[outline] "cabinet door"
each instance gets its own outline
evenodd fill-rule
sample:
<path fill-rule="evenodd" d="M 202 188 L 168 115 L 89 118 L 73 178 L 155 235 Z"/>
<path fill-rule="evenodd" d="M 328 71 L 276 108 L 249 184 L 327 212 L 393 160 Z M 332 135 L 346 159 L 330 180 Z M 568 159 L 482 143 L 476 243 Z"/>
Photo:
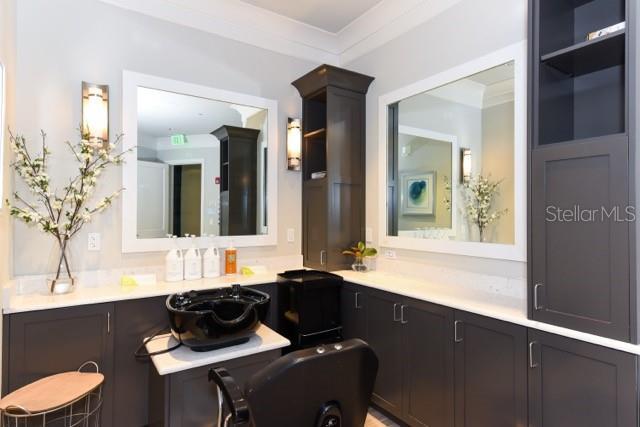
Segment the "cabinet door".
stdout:
<path fill-rule="evenodd" d="M 326 270 L 327 266 L 327 224 L 328 208 L 326 184 L 325 180 L 308 180 L 303 183 L 304 188 L 303 195 L 303 256 L 304 266 L 315 269 Z"/>
<path fill-rule="evenodd" d="M 403 349 L 402 326 L 400 322 L 400 311 L 403 301 L 403 297 L 379 291 L 369 290 L 367 297 L 367 334 L 368 342 L 375 352 L 379 361 L 378 372 L 372 401 L 381 407 L 395 415 L 400 417 L 402 413 L 402 399 L 403 381 L 402 374 L 405 361 L 405 349 Z"/>
<path fill-rule="evenodd" d="M 452 427 L 454 423 L 454 376 L 453 309 L 421 301 L 409 300 L 401 309 L 401 322 L 403 330 L 403 343 L 401 347 L 403 372 L 404 376 L 403 419 L 412 426 L 425 426 Z"/>
<path fill-rule="evenodd" d="M 527 420 L 527 330 L 523 327 L 489 318 L 456 311 L 455 318 L 455 427 L 525 427 Z"/>
<path fill-rule="evenodd" d="M 551 334 L 529 329 L 530 352 L 529 385 L 529 427 L 566 427 L 570 426 L 591 427 L 625 427 L 638 425 L 637 412 L 637 357 L 633 355 Z"/>
<path fill-rule="evenodd" d="M 341 315 L 344 339 L 359 338 L 367 341 L 366 325 L 367 295 L 362 287 L 344 284 L 341 293 Z"/>
<path fill-rule="evenodd" d="M 168 316 L 165 304 L 166 297 L 158 297 L 115 302 L 115 349 L 114 358 L 115 362 L 114 403 L 113 417 L 115 426 L 130 427 L 136 427 L 147 425 L 148 408 L 149 372 L 150 361 L 138 361 L 134 356 L 135 351 L 141 344 L 144 338 L 148 337 L 161 328 L 168 328 Z"/>
<path fill-rule="evenodd" d="M 628 170 L 628 146 L 626 137 L 609 137 L 584 142 L 559 144 L 534 150 L 532 154 L 531 237 L 530 314 L 533 319 L 569 328 L 625 341 L 630 341 L 630 320 L 629 231 L 632 223 L 627 221 L 625 210 L 629 203 Z"/>
<path fill-rule="evenodd" d="M 11 314 L 5 317 L 9 324 L 8 371 L 4 380 L 10 392 L 43 377 L 66 371 L 76 371 L 85 361 L 93 361 L 97 363 L 105 377 L 103 392 L 104 396 L 102 411 L 102 426 L 112 426 L 114 374 L 113 349 L 113 324 L 112 320 L 113 304 L 94 305 Z"/>

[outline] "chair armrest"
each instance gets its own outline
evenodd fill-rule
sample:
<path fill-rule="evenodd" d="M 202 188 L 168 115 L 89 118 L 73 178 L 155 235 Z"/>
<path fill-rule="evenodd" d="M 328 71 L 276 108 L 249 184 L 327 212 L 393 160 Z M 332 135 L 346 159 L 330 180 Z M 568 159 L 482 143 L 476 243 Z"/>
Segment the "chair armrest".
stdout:
<path fill-rule="evenodd" d="M 250 421 L 250 413 L 248 404 L 236 382 L 230 375 L 226 369 L 221 367 L 210 369 L 208 375 L 209 382 L 214 382 L 217 386 L 222 394 L 231 414 L 231 418 L 234 426 L 240 426 L 249 425 Z"/>

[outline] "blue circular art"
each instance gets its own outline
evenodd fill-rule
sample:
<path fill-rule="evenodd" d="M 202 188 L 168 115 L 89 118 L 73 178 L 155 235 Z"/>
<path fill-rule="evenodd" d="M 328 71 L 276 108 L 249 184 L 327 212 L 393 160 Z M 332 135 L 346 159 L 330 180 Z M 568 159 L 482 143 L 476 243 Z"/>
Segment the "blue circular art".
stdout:
<path fill-rule="evenodd" d="M 415 181 L 410 184 L 409 189 L 409 198 L 413 204 L 421 204 L 426 196 L 426 192 L 427 184 L 423 179 L 419 181 Z"/>

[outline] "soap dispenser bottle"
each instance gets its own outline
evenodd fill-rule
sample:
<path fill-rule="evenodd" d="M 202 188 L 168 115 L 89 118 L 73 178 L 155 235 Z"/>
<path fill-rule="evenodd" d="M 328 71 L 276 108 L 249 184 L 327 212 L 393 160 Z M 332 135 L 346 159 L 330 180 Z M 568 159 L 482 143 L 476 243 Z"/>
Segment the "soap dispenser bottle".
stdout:
<path fill-rule="evenodd" d="M 237 273 L 237 251 L 235 247 L 233 247 L 233 241 L 228 248 L 226 248 L 224 253 L 225 259 L 225 275 L 233 275 Z"/>
<path fill-rule="evenodd" d="M 199 250 L 196 246 L 196 242 L 195 235 L 188 235 L 187 233 L 186 237 L 191 237 L 192 241 L 192 247 L 188 249 L 184 256 L 185 272 L 185 280 L 196 280 L 202 278 L 202 258 Z"/>
<path fill-rule="evenodd" d="M 206 278 L 214 278 L 220 276 L 220 253 L 213 240 L 213 236 L 209 236 L 211 241 L 209 248 L 204 252 L 203 257 L 203 276 Z"/>
<path fill-rule="evenodd" d="M 184 262 L 183 255 L 181 251 L 178 246 L 177 240 L 177 236 L 168 235 L 166 236 L 171 238 L 173 242 L 174 248 L 170 250 L 167 254 L 165 258 L 165 278 L 166 282 L 176 282 L 184 280 Z"/>

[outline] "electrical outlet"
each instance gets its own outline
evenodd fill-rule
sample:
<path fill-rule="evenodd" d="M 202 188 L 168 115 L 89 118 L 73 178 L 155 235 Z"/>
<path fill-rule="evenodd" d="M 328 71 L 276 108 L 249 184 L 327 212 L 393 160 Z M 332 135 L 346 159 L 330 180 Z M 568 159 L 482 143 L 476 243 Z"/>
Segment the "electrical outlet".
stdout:
<path fill-rule="evenodd" d="M 395 259 L 397 258 L 395 250 L 388 249 L 384 251 L 384 253 L 385 257 L 391 259 Z"/>
<path fill-rule="evenodd" d="M 88 236 L 88 251 L 100 251 L 101 247 L 101 234 L 99 233 L 89 233 Z"/>
<path fill-rule="evenodd" d="M 293 243 L 295 240 L 295 229 L 291 228 L 288 228 L 287 231 L 287 242 L 289 243 Z"/>
<path fill-rule="evenodd" d="M 370 243 L 373 242 L 373 229 L 370 227 L 366 227 L 365 232 L 365 237 L 366 243 Z"/>

